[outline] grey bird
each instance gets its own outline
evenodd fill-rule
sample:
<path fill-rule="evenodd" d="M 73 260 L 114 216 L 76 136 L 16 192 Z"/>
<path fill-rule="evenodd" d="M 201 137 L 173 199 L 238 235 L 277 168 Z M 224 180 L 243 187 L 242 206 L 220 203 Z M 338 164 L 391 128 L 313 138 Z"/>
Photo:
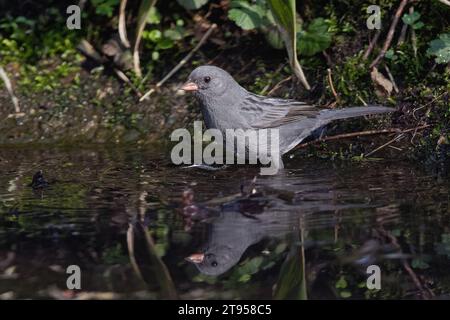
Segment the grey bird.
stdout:
<path fill-rule="evenodd" d="M 200 104 L 206 128 L 216 128 L 223 132 L 227 129 L 253 129 L 257 130 L 275 128 L 279 129 L 279 150 L 280 156 L 290 151 L 316 130 L 334 120 L 396 111 L 394 109 L 382 106 L 369 106 L 338 109 L 322 109 L 316 106 L 293 100 L 261 96 L 248 91 L 237 83 L 229 73 L 219 67 L 206 65 L 198 67 L 191 72 L 187 82 L 180 89 L 192 92 Z M 246 146 L 251 148 L 255 146 Z"/>

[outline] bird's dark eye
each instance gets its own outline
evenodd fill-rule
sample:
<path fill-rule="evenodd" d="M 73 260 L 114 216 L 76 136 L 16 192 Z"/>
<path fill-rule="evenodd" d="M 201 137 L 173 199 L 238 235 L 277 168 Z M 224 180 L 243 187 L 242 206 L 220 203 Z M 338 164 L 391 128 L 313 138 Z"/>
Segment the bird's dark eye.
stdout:
<path fill-rule="evenodd" d="M 205 78 L 204 76 L 204 81 L 205 83 L 209 83 L 211 80 L 212 79 L 208 76 L 206 76 Z"/>
<path fill-rule="evenodd" d="M 212 267 L 217 267 L 218 263 L 215 261 L 214 261 L 211 263 Z"/>

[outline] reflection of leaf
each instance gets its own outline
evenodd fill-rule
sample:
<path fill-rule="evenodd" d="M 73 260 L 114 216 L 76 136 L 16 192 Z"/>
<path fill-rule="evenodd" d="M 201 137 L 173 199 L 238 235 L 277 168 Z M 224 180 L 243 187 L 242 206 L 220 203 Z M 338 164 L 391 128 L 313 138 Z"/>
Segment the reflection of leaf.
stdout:
<path fill-rule="evenodd" d="M 191 10 L 198 9 L 208 2 L 210 0 L 177 0 L 178 3 L 186 9 Z"/>
<path fill-rule="evenodd" d="M 446 63 L 450 62 L 450 33 L 445 33 L 447 34 L 441 34 L 438 39 L 433 40 L 429 44 L 430 46 L 427 52 L 428 54 L 429 55 L 433 55 L 437 57 L 435 59 L 436 63 Z"/>
<path fill-rule="evenodd" d="M 347 284 L 348 285 L 346 280 L 345 280 L 344 276 L 341 276 L 339 280 L 336 283 L 335 287 L 339 289 L 343 289 L 347 288 Z"/>
<path fill-rule="evenodd" d="M 298 35 L 298 43 L 297 47 L 300 54 L 307 56 L 311 56 L 326 49 L 330 46 L 331 42 L 331 35 L 328 31 L 328 25 L 323 18 L 316 18 L 310 23 L 306 29 L 299 32 Z"/>
<path fill-rule="evenodd" d="M 414 258 L 411 263 L 411 266 L 416 269 L 426 269 L 430 267 L 428 263 L 422 258 Z"/>
<path fill-rule="evenodd" d="M 450 234 L 442 234 L 441 237 L 442 240 L 441 243 L 437 243 L 435 246 L 436 252 L 440 255 L 446 255 L 449 259 L 450 257 Z"/>
<path fill-rule="evenodd" d="M 177 293 L 171 276 L 165 264 L 158 255 L 154 242 L 148 231 L 141 222 L 136 219 L 128 227 L 127 238 L 128 250 L 131 264 L 136 273 L 142 280 L 148 284 L 157 282 L 162 290 L 163 298 L 168 299 L 177 299 Z"/>
<path fill-rule="evenodd" d="M 306 281 L 305 268 L 304 249 L 302 244 L 300 247 L 294 246 L 288 255 L 281 268 L 274 295 L 274 299 L 293 299 L 306 300 L 307 298 Z"/>

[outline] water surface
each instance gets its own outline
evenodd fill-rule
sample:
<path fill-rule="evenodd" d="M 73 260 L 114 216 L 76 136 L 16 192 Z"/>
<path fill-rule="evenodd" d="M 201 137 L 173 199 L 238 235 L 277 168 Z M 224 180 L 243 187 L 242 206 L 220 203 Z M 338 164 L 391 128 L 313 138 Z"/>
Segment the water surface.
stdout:
<path fill-rule="evenodd" d="M 52 298 L 109 299 L 113 298 L 250 299 L 373 299 L 431 299 L 448 298 L 450 291 L 450 234 L 449 181 L 440 179 L 413 168 L 412 164 L 391 161 L 339 162 L 302 159 L 288 161 L 286 171 L 276 176 L 259 176 L 257 167 L 233 167 L 215 172 L 172 166 L 166 152 L 155 149 L 105 149 L 93 147 L 82 149 L 37 148 L 33 149 L 3 148 L 0 152 L 0 298 Z M 66 267 L 77 264 L 81 269 L 81 290 L 74 292 L 66 288 Z M 367 267 L 377 265 L 381 272 L 381 290 L 367 289 Z M 50 186 L 36 189 L 29 186 L 32 176 L 41 169 Z M 185 259 L 195 253 L 204 253 L 203 262 L 196 264 Z"/>

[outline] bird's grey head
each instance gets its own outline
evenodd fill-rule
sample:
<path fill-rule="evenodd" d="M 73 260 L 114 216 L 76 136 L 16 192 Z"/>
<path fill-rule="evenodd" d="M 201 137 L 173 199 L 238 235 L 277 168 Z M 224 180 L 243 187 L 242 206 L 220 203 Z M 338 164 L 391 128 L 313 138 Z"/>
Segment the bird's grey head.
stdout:
<path fill-rule="evenodd" d="M 220 245 L 213 248 L 209 248 L 206 252 L 202 253 L 197 253 L 190 256 L 185 259 L 192 263 L 194 263 L 201 273 L 212 276 L 217 276 L 226 272 L 232 267 L 238 263 L 242 255 L 242 252 L 236 252 L 235 249 L 225 245 Z"/>
<path fill-rule="evenodd" d="M 202 101 L 205 102 L 209 100 L 220 99 L 226 95 L 239 93 L 244 90 L 233 78 L 228 72 L 218 67 L 205 65 L 198 67 L 190 73 L 187 83 L 180 89 L 193 92 L 196 97 Z"/>

